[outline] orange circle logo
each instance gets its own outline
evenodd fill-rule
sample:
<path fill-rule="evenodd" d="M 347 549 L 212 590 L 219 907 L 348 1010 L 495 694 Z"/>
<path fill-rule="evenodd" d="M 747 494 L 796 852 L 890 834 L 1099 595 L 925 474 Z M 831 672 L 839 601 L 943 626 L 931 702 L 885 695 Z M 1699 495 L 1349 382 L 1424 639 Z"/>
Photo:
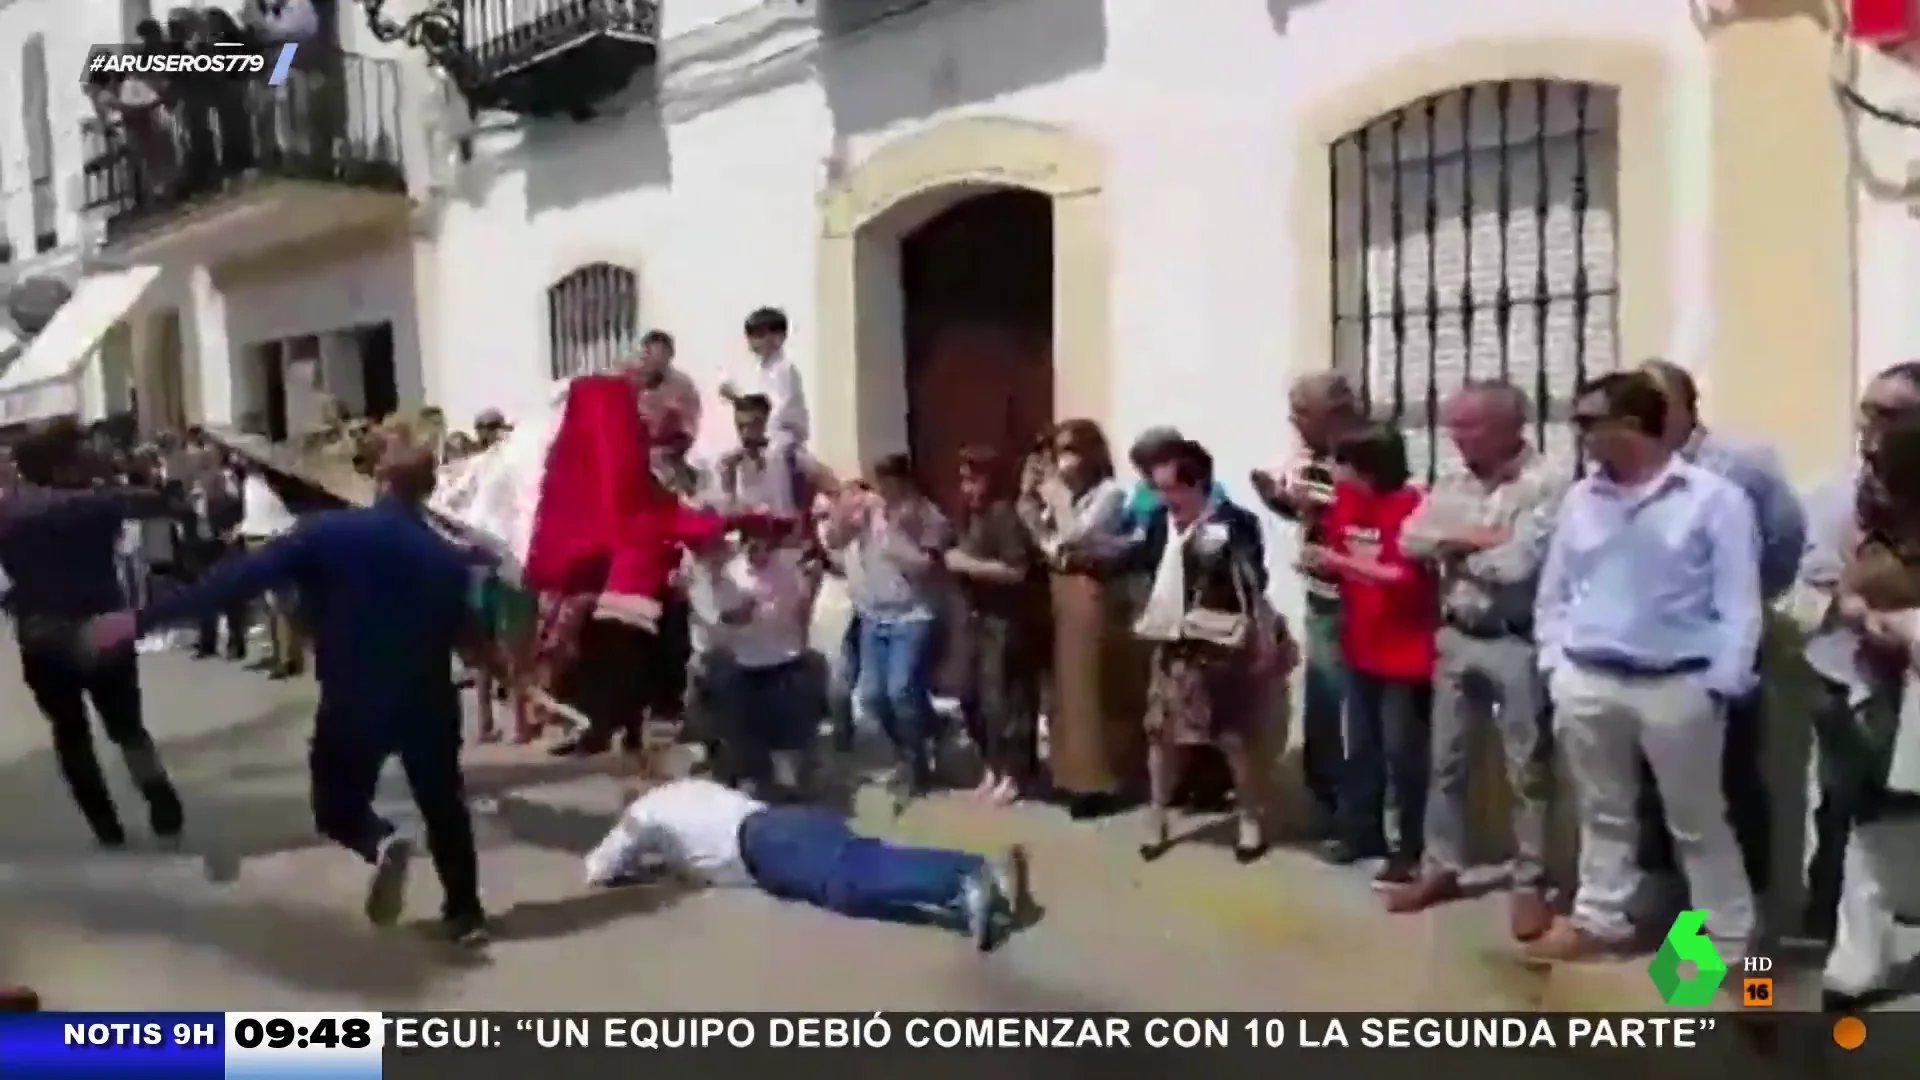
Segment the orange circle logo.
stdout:
<path fill-rule="evenodd" d="M 1853 1051 L 1863 1045 L 1866 1039 L 1866 1027 L 1860 1019 L 1848 1016 L 1836 1021 L 1833 1028 L 1833 1038 L 1835 1043 L 1844 1050 Z"/>

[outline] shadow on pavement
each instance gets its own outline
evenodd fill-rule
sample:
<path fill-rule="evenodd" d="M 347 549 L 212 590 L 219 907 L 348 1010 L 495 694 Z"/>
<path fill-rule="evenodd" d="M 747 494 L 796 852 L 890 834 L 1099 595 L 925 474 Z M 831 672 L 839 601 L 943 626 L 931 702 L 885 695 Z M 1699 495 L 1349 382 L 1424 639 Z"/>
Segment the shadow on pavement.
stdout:
<path fill-rule="evenodd" d="M 475 955 L 413 934 L 378 933 L 368 927 L 357 907 L 322 908 L 247 897 L 244 862 L 325 845 L 315 834 L 309 804 L 305 749 L 313 711 L 308 691 L 232 723 L 160 743 L 162 756 L 180 789 L 188 817 L 185 855 L 204 861 L 204 876 L 185 868 L 188 860 L 97 852 L 66 791 L 49 746 L 0 765 L 0 894 L 9 914 L 0 930 L 0 973 L 19 969 L 32 926 L 65 925 L 106 937 L 161 939 L 224 957 L 251 974 L 300 989 L 395 1005 L 424 998 L 439 983 L 473 966 Z M 516 906 L 501 917 L 501 935 L 522 940 L 556 937 L 670 905 L 679 895 L 662 889 L 633 889 Z M 513 798 L 499 817 L 514 841 L 578 855 L 590 850 L 608 826 L 608 817 Z M 608 763 L 539 760 L 478 763 L 469 769 L 469 788 L 478 798 L 610 772 Z M 127 824 L 137 838 L 144 832 L 145 807 L 127 789 L 118 751 L 102 737 L 97 747 Z"/>

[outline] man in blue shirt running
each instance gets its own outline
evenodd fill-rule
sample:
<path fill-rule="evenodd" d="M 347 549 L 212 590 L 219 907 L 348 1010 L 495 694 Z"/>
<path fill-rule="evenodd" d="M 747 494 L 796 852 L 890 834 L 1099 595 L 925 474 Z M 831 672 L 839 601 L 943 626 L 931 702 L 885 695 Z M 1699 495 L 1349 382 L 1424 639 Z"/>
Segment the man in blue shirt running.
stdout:
<path fill-rule="evenodd" d="M 468 600 L 473 557 L 437 532 L 422 513 L 435 482 L 434 458 L 420 447 L 389 447 L 380 463 L 381 496 L 372 507 L 327 512 L 308 518 L 286 537 L 221 566 L 202 582 L 140 610 L 100 617 L 91 628 L 96 648 L 118 648 L 161 626 L 186 623 L 275 589 L 298 588 L 311 629 L 320 696 L 310 754 L 313 813 L 319 831 L 373 866 L 365 912 L 376 925 L 392 925 L 401 913 L 412 843 L 372 809 L 379 774 L 388 757 L 398 755 L 424 824 L 428 847 L 445 894 L 442 920 L 450 938 L 468 945 L 484 943 L 486 931 L 477 885 L 477 855 L 459 760 L 463 714 L 449 659 L 457 649 L 483 667 L 492 661 Z"/>

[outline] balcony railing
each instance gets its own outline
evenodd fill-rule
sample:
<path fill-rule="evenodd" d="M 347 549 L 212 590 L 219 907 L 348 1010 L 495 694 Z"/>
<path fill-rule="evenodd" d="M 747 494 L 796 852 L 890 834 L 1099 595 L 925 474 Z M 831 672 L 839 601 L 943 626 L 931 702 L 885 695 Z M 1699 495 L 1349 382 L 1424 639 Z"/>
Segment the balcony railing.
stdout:
<path fill-rule="evenodd" d="M 193 84 L 193 94 L 162 92 L 162 104 L 143 108 L 117 107 L 110 92 L 101 116 L 84 124 L 86 209 L 104 212 L 109 234 L 153 224 L 264 180 L 291 179 L 397 191 L 406 190 L 401 147 L 402 101 L 397 63 L 338 51 L 309 56 L 303 48 L 296 68 L 278 88 L 251 81 Z"/>
<path fill-rule="evenodd" d="M 462 44 L 480 79 L 500 79 L 563 52 L 588 37 L 603 36 L 648 45 L 657 44 L 659 31 L 659 5 L 657 0 L 463 0 Z"/>

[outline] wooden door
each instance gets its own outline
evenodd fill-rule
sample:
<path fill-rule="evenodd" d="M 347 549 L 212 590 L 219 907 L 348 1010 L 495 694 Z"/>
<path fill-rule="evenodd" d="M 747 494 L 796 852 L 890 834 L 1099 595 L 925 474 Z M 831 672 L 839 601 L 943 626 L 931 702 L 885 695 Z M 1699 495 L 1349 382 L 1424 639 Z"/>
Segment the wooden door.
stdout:
<path fill-rule="evenodd" d="M 1053 421 L 1051 202 L 1044 196 L 1024 191 L 1004 191 L 970 198 L 934 218 L 908 238 L 902 250 L 902 283 L 905 300 L 910 447 L 923 485 L 947 508 L 952 510 L 959 450 L 972 444 L 991 447 L 1014 464 Z"/>
<path fill-rule="evenodd" d="M 912 453 L 922 482 L 944 509 L 952 510 L 956 504 L 955 476 L 960 451 L 971 444 L 994 448 L 1006 459 L 1010 469 L 1052 422 L 1053 373 L 1048 330 L 978 318 L 936 319 L 916 329 L 909 347 L 909 427 Z"/>

